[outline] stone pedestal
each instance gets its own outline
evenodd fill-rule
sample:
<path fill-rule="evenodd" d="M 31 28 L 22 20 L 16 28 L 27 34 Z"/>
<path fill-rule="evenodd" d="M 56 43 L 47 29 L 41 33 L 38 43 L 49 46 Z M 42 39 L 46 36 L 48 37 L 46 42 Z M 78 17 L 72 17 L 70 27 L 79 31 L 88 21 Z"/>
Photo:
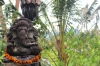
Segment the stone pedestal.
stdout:
<path fill-rule="evenodd" d="M 14 63 L 12 62 L 8 62 L 10 63 L 4 63 L 4 66 L 41 66 L 40 62 L 36 62 L 32 64 L 27 64 L 23 65 Z"/>

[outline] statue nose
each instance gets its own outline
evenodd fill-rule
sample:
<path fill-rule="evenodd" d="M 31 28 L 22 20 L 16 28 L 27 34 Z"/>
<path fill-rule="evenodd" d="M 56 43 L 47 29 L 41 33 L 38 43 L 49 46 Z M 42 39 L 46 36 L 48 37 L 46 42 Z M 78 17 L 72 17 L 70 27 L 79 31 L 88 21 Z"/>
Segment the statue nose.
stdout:
<path fill-rule="evenodd" d="M 19 35 L 20 39 L 24 39 L 28 38 L 27 33 L 25 30 L 21 30 L 19 33 Z"/>

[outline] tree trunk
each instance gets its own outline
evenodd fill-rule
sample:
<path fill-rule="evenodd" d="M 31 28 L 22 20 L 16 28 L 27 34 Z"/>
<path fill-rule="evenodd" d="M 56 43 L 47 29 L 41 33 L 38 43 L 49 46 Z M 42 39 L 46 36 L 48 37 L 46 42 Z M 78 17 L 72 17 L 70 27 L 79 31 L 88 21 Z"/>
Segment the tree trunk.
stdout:
<path fill-rule="evenodd" d="M 19 4 L 20 0 L 16 0 L 16 5 L 15 6 L 18 11 L 19 8 Z"/>

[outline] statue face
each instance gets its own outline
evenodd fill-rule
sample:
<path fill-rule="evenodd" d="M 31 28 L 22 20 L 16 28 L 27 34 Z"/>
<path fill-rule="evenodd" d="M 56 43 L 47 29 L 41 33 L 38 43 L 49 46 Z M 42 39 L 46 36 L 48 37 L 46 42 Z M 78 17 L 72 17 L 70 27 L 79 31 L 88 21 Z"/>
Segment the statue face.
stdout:
<path fill-rule="evenodd" d="M 19 27 L 18 28 L 17 33 L 19 38 L 23 40 L 24 39 L 28 38 L 27 34 L 28 36 L 28 28 L 25 26 L 21 26 Z"/>

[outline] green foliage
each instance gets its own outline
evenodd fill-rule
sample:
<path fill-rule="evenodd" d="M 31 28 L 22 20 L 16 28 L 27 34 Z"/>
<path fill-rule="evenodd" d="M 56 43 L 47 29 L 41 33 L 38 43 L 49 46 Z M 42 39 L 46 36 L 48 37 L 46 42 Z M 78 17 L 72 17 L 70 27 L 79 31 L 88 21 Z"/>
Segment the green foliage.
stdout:
<path fill-rule="evenodd" d="M 100 49 L 100 39 L 99 41 L 100 37 L 90 32 L 84 32 L 86 33 L 82 32 L 78 33 L 80 34 L 75 34 L 74 30 L 70 29 L 68 33 L 67 31 L 65 38 L 66 37 L 65 41 L 64 42 L 66 46 L 67 44 L 67 47 L 64 51 L 68 54 L 70 59 L 69 60 L 68 66 L 98 66 L 100 65 L 99 62 L 100 64 L 100 60 L 99 57 L 100 59 L 100 54 L 99 49 L 100 51 L 99 47 Z M 56 64 L 59 66 L 65 66 L 62 61 L 59 60 L 57 55 L 55 55 L 55 53 L 51 50 L 53 49 L 56 53 L 57 53 L 56 49 L 54 47 L 50 47 L 51 49 L 44 49 L 42 53 L 42 57 L 48 59 L 52 65 L 52 66 L 56 66 Z"/>
<path fill-rule="evenodd" d="M 72 32 L 68 32 L 68 34 L 66 34 L 66 37 L 68 37 L 66 43 L 67 41 L 68 47 L 65 51 L 66 52 L 70 55 L 70 61 L 68 66 L 99 66 L 100 59 L 99 61 L 100 55 L 99 56 L 100 53 L 99 51 L 100 49 L 99 50 L 100 46 L 99 41 L 100 43 L 99 39 L 100 39 L 99 37 L 95 35 L 94 37 L 93 34 L 88 32 L 83 33 L 79 33 L 79 35 L 75 35 L 75 33 L 73 36 L 74 31 L 72 34 Z"/>
<path fill-rule="evenodd" d="M 2 61 L 4 56 L 4 52 L 6 45 L 5 41 L 4 43 L 2 36 L 0 39 L 0 65 L 4 66 L 3 65 L 3 62 Z"/>
<path fill-rule="evenodd" d="M 11 1 L 10 3 L 5 5 L 4 12 L 5 17 L 8 19 L 12 19 L 13 17 L 13 19 L 19 16 L 21 16 L 21 14 L 20 14 L 12 3 Z"/>
<path fill-rule="evenodd" d="M 43 23 L 41 19 L 39 17 L 39 19 L 34 22 L 33 20 L 33 22 L 35 26 L 39 26 L 38 29 L 39 36 L 43 36 L 44 35 L 45 36 L 48 32 L 47 26 Z"/>
<path fill-rule="evenodd" d="M 0 6 L 4 5 L 4 0 L 0 0 Z"/>
<path fill-rule="evenodd" d="M 53 53 L 51 49 L 46 49 L 45 51 L 45 48 L 42 52 L 42 58 L 44 58 L 50 61 L 50 62 L 52 66 L 56 66 L 57 65 L 59 60 L 58 60 L 57 56 Z M 56 52 L 57 54 L 57 51 Z"/>
<path fill-rule="evenodd" d="M 67 6 L 67 9 L 70 13 L 72 8 L 74 5 L 75 7 L 75 2 L 79 0 L 67 0 L 67 4 L 66 2 Z"/>

